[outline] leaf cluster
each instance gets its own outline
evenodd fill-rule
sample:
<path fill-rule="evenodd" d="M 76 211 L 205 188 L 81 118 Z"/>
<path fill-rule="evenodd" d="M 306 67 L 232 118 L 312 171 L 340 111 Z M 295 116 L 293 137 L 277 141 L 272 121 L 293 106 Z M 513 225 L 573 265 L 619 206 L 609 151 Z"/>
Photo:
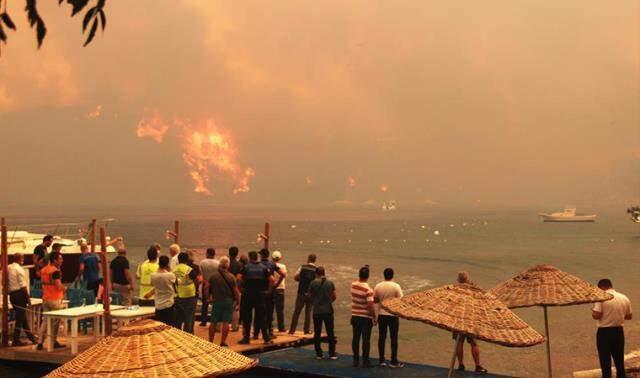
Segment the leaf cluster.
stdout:
<path fill-rule="evenodd" d="M 99 27 L 104 31 L 106 27 L 106 15 L 104 9 L 106 4 L 106 0 L 95 0 L 95 6 L 88 9 L 84 15 L 82 29 L 84 34 L 86 34 L 86 39 L 83 46 L 86 46 L 92 42 Z M 37 4 L 37 0 L 25 0 L 26 3 L 25 10 L 30 27 L 35 29 L 38 48 L 41 47 L 47 33 L 47 29 L 44 21 L 38 11 Z M 7 42 L 6 28 L 16 31 L 16 26 L 7 11 L 7 2 L 10 0 L 0 0 L 0 45 Z M 75 16 L 88 7 L 92 0 L 58 0 L 59 5 L 66 3 L 71 6 L 71 17 Z"/>

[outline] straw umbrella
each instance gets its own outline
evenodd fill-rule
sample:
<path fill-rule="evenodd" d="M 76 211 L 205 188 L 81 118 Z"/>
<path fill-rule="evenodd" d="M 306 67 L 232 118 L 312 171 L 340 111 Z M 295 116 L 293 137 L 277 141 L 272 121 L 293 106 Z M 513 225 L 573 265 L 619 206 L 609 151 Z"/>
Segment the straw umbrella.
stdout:
<path fill-rule="evenodd" d="M 434 326 L 458 333 L 449 371 L 449 377 L 451 377 L 456 357 L 456 346 L 462 341 L 465 334 L 481 340 L 509 347 L 526 347 L 535 345 L 543 342 L 545 338 L 529 326 L 491 294 L 486 292 L 472 283 L 461 283 L 436 288 L 398 298 L 383 301 L 381 305 L 386 310 L 405 319 L 421 321 Z"/>
<path fill-rule="evenodd" d="M 51 378 L 114 377 L 158 377 L 162 376 L 185 377 L 210 377 L 238 373 L 254 367 L 258 361 L 208 342 L 196 336 L 152 320 L 142 320 L 121 328 L 110 337 L 109 336 L 46 376 Z"/>
<path fill-rule="evenodd" d="M 600 302 L 612 299 L 612 295 L 581 279 L 558 269 L 550 265 L 536 265 L 512 278 L 499 284 L 490 291 L 510 308 L 538 306 L 543 306 L 545 329 L 548 370 L 548 377 L 552 376 L 547 306 L 564 306 Z"/>

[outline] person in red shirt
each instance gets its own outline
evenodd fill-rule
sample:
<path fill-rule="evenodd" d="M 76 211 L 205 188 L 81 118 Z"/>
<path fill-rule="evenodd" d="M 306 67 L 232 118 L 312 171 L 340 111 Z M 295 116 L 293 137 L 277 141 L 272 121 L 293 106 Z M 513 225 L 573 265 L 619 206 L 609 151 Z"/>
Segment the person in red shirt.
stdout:
<path fill-rule="evenodd" d="M 62 277 L 60 269 L 63 262 L 62 254 L 57 250 L 49 253 L 49 261 L 48 265 L 41 269 L 40 274 L 42 282 L 42 286 L 43 312 L 57 310 L 62 308 L 62 302 L 66 288 L 61 282 Z M 55 318 L 52 322 L 51 337 L 53 338 L 54 348 L 62 348 L 66 346 L 57 342 L 57 336 L 60 320 Z M 37 346 L 37 350 L 42 350 L 46 336 L 47 328 L 47 322 L 42 322 L 39 332 L 39 342 Z"/>

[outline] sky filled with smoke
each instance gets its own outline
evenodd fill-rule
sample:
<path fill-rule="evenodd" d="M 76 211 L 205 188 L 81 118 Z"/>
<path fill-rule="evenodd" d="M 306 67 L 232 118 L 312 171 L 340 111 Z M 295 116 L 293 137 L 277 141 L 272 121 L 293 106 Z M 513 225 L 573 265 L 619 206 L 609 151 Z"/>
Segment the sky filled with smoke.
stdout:
<path fill-rule="evenodd" d="M 597 2 L 427 1 L 244 1 L 107 1 L 107 28 L 88 48 L 82 48 L 81 17 L 69 18 L 70 9 L 53 1 L 38 3 L 49 32 L 41 50 L 36 50 L 34 32 L 28 29 L 22 3 L 9 1 L 9 8 L 19 31 L 9 33 L 0 61 L 0 146 L 5 172 L 0 190 L 0 204 L 302 204 L 361 204 L 388 199 L 417 204 L 623 204 L 640 201 L 640 4 L 636 1 Z"/>

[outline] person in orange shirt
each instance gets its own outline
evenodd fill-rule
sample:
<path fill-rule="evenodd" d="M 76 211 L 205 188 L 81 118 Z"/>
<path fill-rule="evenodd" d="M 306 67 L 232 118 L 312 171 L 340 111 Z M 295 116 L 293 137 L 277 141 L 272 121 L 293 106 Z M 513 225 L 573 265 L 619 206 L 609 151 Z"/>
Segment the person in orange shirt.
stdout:
<path fill-rule="evenodd" d="M 62 308 L 62 302 L 66 288 L 61 282 L 62 277 L 60 269 L 63 262 L 62 254 L 59 251 L 55 250 L 49 254 L 49 261 L 48 265 L 41 269 L 40 274 L 42 282 L 42 286 L 43 312 L 57 310 Z M 51 337 L 53 338 L 54 348 L 63 348 L 66 346 L 57 342 L 57 336 L 60 320 L 55 318 L 52 322 Z M 47 326 L 46 322 L 42 322 L 39 332 L 39 342 L 37 346 L 37 350 L 42 350 L 44 342 L 46 338 Z"/>

